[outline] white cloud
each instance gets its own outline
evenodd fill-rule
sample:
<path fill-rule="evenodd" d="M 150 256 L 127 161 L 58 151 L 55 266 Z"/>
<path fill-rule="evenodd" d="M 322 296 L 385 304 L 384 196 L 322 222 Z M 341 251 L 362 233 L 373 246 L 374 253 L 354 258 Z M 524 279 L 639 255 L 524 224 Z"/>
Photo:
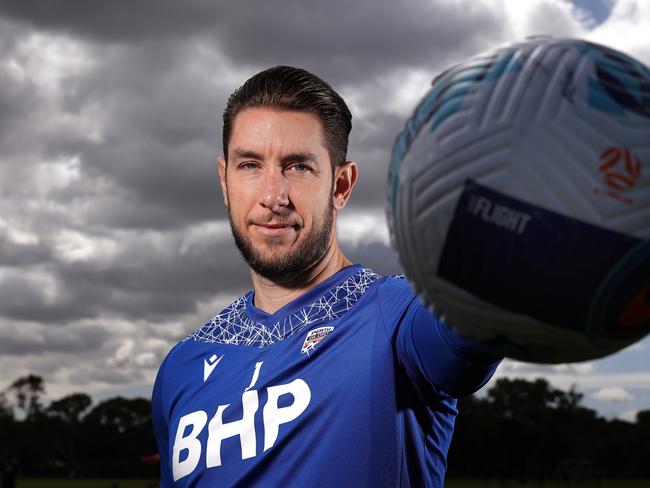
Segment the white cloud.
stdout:
<path fill-rule="evenodd" d="M 337 235 L 340 241 L 356 246 L 361 242 L 380 242 L 386 244 L 390 243 L 390 238 L 385 216 L 384 212 L 375 212 L 371 213 L 352 213 L 348 214 L 344 213 L 338 217 L 337 226 Z"/>
<path fill-rule="evenodd" d="M 500 373 L 506 375 L 512 374 L 517 375 L 525 374 L 528 375 L 540 374 L 545 375 L 586 375 L 594 372 L 594 362 L 570 363 L 549 365 L 549 364 L 528 363 L 510 359 L 506 359 L 500 367 Z"/>
<path fill-rule="evenodd" d="M 499 9 L 504 18 L 503 27 L 505 39 L 522 40 L 527 36 L 540 35 L 551 35 L 557 37 L 570 37 L 581 35 L 584 31 L 583 19 L 577 17 L 575 10 L 570 2 L 559 0 L 535 0 L 522 2 L 517 0 L 503 0 Z M 488 0 L 489 5 L 495 3 Z"/>
<path fill-rule="evenodd" d="M 383 113 L 391 113 L 396 114 L 406 119 L 417 103 L 427 91 L 433 78 L 436 66 L 427 66 L 428 70 L 418 69 L 400 69 L 381 77 L 367 79 L 361 84 L 348 85 L 341 90 L 341 95 L 345 100 L 355 118 L 364 119 L 364 122 L 379 120 L 377 116 Z"/>
<path fill-rule="evenodd" d="M 583 375 L 590 374 L 594 372 L 594 364 L 591 362 L 583 362 L 579 363 L 570 363 L 554 365 L 552 367 L 553 373 L 561 373 L 579 375 Z"/>
<path fill-rule="evenodd" d="M 627 422 L 636 423 L 638 410 L 629 410 L 620 414 L 618 417 L 619 420 L 622 420 Z"/>
<path fill-rule="evenodd" d="M 127 338 L 123 339 L 121 344 L 115 352 L 112 358 L 108 359 L 108 367 L 115 367 L 120 365 L 126 362 L 132 358 L 135 344 L 132 338 Z"/>
<path fill-rule="evenodd" d="M 118 244 L 113 238 L 90 236 L 77 231 L 67 230 L 62 230 L 55 238 L 55 249 L 61 259 L 68 261 L 87 261 L 95 259 L 109 260 L 118 253 Z"/>
<path fill-rule="evenodd" d="M 64 189 L 70 185 L 79 183 L 81 179 L 81 163 L 79 157 L 74 157 L 67 157 L 54 159 L 50 161 L 45 161 L 37 165 L 34 177 L 37 181 L 37 186 L 40 187 L 42 195 L 54 190 Z"/>
<path fill-rule="evenodd" d="M 618 0 L 615 4 L 608 19 L 585 36 L 589 39 L 622 51 L 638 59 L 646 64 L 650 64 L 650 46 L 648 42 L 650 29 L 650 2 L 643 0 Z"/>
<path fill-rule="evenodd" d="M 77 76 L 92 68 L 94 64 L 92 55 L 86 45 L 63 36 L 40 32 L 35 32 L 21 40 L 15 57 L 9 60 L 11 71 L 21 80 L 29 79 L 47 93 L 51 94 L 60 90 L 66 79 L 72 76 Z"/>
<path fill-rule="evenodd" d="M 600 389 L 592 395 L 594 399 L 610 402 L 629 402 L 634 400 L 634 396 L 624 389 L 619 387 L 606 387 Z"/>
<path fill-rule="evenodd" d="M 39 236 L 26 228 L 24 221 L 18 219 L 14 219 L 10 222 L 0 217 L 0 232 L 6 234 L 10 241 L 17 244 L 28 245 L 37 245 L 40 241 Z"/>
<path fill-rule="evenodd" d="M 644 390 L 650 389 L 650 371 L 637 371 L 618 373 L 604 373 L 596 371 L 589 373 L 583 373 L 554 370 L 552 366 L 546 366 L 521 363 L 514 363 L 506 358 L 488 384 L 487 388 L 499 378 L 521 378 L 529 381 L 533 381 L 538 378 L 543 378 L 556 388 L 567 390 L 574 385 L 578 391 L 583 392 L 599 388 L 622 388 Z"/>
<path fill-rule="evenodd" d="M 228 220 L 224 219 L 211 222 L 197 224 L 185 229 L 179 233 L 180 237 L 179 254 L 188 254 L 194 252 L 199 248 L 206 245 L 213 245 L 218 242 L 229 242 L 232 238 L 230 225 Z"/>

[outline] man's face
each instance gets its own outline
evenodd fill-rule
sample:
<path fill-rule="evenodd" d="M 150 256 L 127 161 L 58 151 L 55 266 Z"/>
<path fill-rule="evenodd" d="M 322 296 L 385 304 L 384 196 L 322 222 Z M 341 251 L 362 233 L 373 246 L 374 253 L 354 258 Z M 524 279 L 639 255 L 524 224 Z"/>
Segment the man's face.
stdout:
<path fill-rule="evenodd" d="M 252 108 L 241 111 L 235 118 L 230 138 L 227 165 L 221 158 L 219 165 L 222 186 L 235 242 L 251 268 L 260 275 L 273 280 L 289 280 L 299 275 L 324 256 L 332 242 L 332 230 L 334 217 L 332 171 L 329 154 L 324 144 L 321 123 L 315 116 L 306 112 L 280 111 L 264 108 Z"/>

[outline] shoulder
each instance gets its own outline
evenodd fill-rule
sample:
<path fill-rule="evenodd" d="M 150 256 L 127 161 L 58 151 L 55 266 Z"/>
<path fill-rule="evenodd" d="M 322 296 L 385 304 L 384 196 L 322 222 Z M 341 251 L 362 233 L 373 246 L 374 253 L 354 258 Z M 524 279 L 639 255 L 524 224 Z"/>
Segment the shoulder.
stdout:
<path fill-rule="evenodd" d="M 403 275 L 382 275 L 369 268 L 363 268 L 339 287 L 339 295 L 343 294 L 341 302 L 352 303 L 358 300 L 363 295 L 371 295 L 367 298 L 372 301 L 376 301 L 378 306 L 385 312 L 390 312 L 391 309 L 400 309 L 405 307 L 417 297 L 408 282 Z"/>
<path fill-rule="evenodd" d="M 383 277 L 379 283 L 377 291 L 379 304 L 384 319 L 390 322 L 392 318 L 399 318 L 409 306 L 415 302 L 419 303 L 417 296 L 408 282 L 403 275 L 392 275 Z"/>
<path fill-rule="evenodd" d="M 378 283 L 379 289 L 383 296 L 394 295 L 400 295 L 408 293 L 414 294 L 405 276 L 400 274 L 401 275 L 392 275 L 382 276 Z"/>

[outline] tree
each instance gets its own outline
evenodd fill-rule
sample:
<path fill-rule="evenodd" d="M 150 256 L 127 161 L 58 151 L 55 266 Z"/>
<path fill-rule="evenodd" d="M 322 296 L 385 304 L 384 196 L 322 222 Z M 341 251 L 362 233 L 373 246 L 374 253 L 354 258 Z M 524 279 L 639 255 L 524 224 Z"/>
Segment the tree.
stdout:
<path fill-rule="evenodd" d="M 647 428 L 650 428 L 650 410 L 644 410 L 637 412 L 636 419 L 638 425 Z"/>
<path fill-rule="evenodd" d="M 537 420 L 542 413 L 549 410 L 575 411 L 579 406 L 583 395 L 575 391 L 574 386 L 567 392 L 551 387 L 547 380 L 539 378 L 532 382 L 521 379 L 500 378 L 488 392 L 488 400 L 499 414 L 506 418 L 515 418 L 527 422 Z"/>
<path fill-rule="evenodd" d="M 16 379 L 7 390 L 15 396 L 18 408 L 22 410 L 25 414 L 26 418 L 32 418 L 42 411 L 42 407 L 40 397 L 45 391 L 44 383 L 42 377 L 30 374 L 30 375 Z"/>
<path fill-rule="evenodd" d="M 85 420 L 89 423 L 96 423 L 103 426 L 111 427 L 121 433 L 128 431 L 139 430 L 148 426 L 151 420 L 150 413 L 151 406 L 150 401 L 141 398 L 131 399 L 126 399 L 122 397 L 117 397 L 99 403 L 88 415 Z"/>
<path fill-rule="evenodd" d="M 91 397 L 83 393 L 75 393 L 52 402 L 45 411 L 46 427 L 50 434 L 47 440 L 47 460 L 51 471 L 57 470 L 69 476 L 76 476 L 82 468 L 82 460 L 86 450 L 86 432 L 82 425 L 80 417 L 92 403 Z"/>
<path fill-rule="evenodd" d="M 150 401 L 142 398 L 128 399 L 118 397 L 103 401 L 93 408 L 89 414 L 84 417 L 82 424 L 89 442 L 84 451 L 86 458 L 82 463 L 84 471 L 90 472 L 94 475 L 109 476 L 132 476 L 138 473 L 145 473 L 154 474 L 158 466 L 153 465 L 144 465 L 139 462 L 141 456 L 156 452 L 156 444 L 152 429 L 150 412 L 151 408 Z"/>
<path fill-rule="evenodd" d="M 544 379 L 531 380 L 502 378 L 496 381 L 484 398 L 464 398 L 459 401 L 459 414 L 449 457 L 450 474 L 497 476 L 508 478 L 536 478 L 541 481 L 552 475 L 557 467 L 567 460 L 578 459 L 599 460 L 596 455 L 598 449 L 611 441 L 603 427 L 606 422 L 596 417 L 596 412 L 581 406 L 582 394 L 571 388 L 568 392 L 554 388 Z M 612 426 L 613 431 L 622 432 L 621 425 Z"/>
<path fill-rule="evenodd" d="M 86 411 L 93 401 L 89 395 L 82 393 L 74 393 L 52 402 L 45 412 L 50 416 L 59 418 L 68 423 L 78 423 L 80 419 L 81 414 Z"/>
<path fill-rule="evenodd" d="M 4 393 L 0 392 L 0 420 L 8 420 L 13 419 L 13 413 L 10 406 L 8 405 L 6 397 Z"/>

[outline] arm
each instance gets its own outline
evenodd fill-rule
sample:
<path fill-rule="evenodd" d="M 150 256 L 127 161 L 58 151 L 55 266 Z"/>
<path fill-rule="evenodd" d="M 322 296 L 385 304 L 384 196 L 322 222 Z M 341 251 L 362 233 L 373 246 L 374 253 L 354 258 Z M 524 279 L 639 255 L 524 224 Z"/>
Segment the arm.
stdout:
<path fill-rule="evenodd" d="M 466 396 L 478 390 L 491 378 L 502 358 L 491 352 L 487 346 L 479 344 L 459 335 L 425 307 L 404 281 L 392 279 L 392 284 L 389 280 L 379 289 L 385 323 L 389 323 L 386 317 L 392 315 L 393 330 L 392 335 L 398 360 L 408 376 L 417 385 L 424 382 L 430 385 L 437 394 L 458 397 Z"/>
<path fill-rule="evenodd" d="M 417 301 L 408 312 L 397 333 L 396 346 L 398 356 L 410 376 L 414 375 L 424 379 L 436 389 L 456 398 L 469 395 L 480 389 L 491 378 L 502 358 L 491 353 L 485 348 L 469 339 L 460 336 Z"/>

